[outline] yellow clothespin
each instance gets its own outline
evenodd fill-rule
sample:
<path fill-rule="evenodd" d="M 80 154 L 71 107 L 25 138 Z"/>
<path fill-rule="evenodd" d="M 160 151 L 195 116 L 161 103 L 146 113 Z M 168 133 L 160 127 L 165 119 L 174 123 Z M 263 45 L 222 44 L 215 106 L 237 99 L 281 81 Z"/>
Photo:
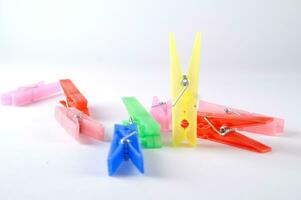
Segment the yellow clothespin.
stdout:
<path fill-rule="evenodd" d="M 197 126 L 197 109 L 198 87 L 199 70 L 200 58 L 200 44 L 201 34 L 202 33 L 198 32 L 196 38 L 187 75 L 184 75 L 181 68 L 180 61 L 177 51 L 175 39 L 173 33 L 169 33 L 170 51 L 171 77 L 171 84 L 172 108 L 172 135 L 173 145 L 177 146 L 181 144 L 185 141 L 191 146 L 196 146 Z"/>

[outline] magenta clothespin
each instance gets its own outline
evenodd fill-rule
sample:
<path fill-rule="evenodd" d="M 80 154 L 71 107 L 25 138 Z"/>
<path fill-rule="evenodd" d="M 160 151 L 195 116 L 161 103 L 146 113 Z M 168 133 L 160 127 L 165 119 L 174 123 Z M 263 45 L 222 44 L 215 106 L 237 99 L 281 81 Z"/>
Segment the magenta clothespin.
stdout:
<path fill-rule="evenodd" d="M 78 140 L 80 134 L 83 134 L 93 138 L 97 140 L 103 141 L 104 139 L 104 127 L 98 122 L 87 115 L 80 111 L 75 108 L 71 107 L 70 108 L 62 107 L 57 106 L 55 109 L 55 118 L 62 127 L 71 135 L 76 139 Z"/>
<path fill-rule="evenodd" d="M 150 113 L 155 120 L 160 124 L 161 128 L 161 132 L 167 132 L 171 131 L 171 118 L 172 120 L 171 111 L 171 101 L 165 102 L 160 102 L 158 98 L 159 97 L 154 96 L 153 99 L 152 106 L 150 110 Z"/>
<path fill-rule="evenodd" d="M 1 104 L 5 105 L 20 106 L 26 105 L 35 102 L 53 95 L 58 94 L 61 92 L 61 88 L 59 83 L 58 82 L 46 84 L 44 82 L 40 82 L 29 86 L 19 87 L 17 90 L 11 91 L 7 93 L 1 94 Z"/>
<path fill-rule="evenodd" d="M 271 116 L 268 116 L 249 112 L 220 105 L 203 101 L 199 101 L 199 107 L 198 111 L 200 112 L 209 113 L 220 114 L 224 114 L 226 113 L 230 115 L 251 116 L 256 116 L 269 117 Z M 254 126 L 251 126 L 240 128 L 237 129 L 240 130 L 250 132 L 263 134 L 268 135 L 279 135 L 283 133 L 284 125 L 284 120 L 279 118 L 271 117 L 273 119 L 272 121 L 265 124 L 262 124 Z"/>

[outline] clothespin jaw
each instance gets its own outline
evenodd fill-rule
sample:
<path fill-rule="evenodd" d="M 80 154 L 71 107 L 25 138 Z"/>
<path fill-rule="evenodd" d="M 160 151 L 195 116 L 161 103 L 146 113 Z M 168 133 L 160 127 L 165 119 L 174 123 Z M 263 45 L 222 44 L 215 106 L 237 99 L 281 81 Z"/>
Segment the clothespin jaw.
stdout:
<path fill-rule="evenodd" d="M 200 60 L 200 44 L 201 34 L 197 33 L 189 68 L 187 75 L 184 75 L 181 68 L 180 61 L 177 51 L 175 39 L 173 33 L 169 33 L 170 51 L 171 75 L 171 85 L 172 107 L 172 132 L 173 138 L 172 138 L 174 146 L 177 146 L 181 144 L 185 141 L 191 146 L 196 146 L 197 124 L 197 109 L 198 87 L 199 68 Z"/>
<path fill-rule="evenodd" d="M 142 150 L 139 142 L 138 135 L 138 130 L 137 126 L 134 122 L 133 124 L 125 125 L 120 125 L 116 124 L 114 130 L 114 134 L 109 153 L 108 158 L 108 171 L 110 176 L 114 175 L 115 173 L 123 162 L 123 161 L 127 161 L 129 158 L 141 173 L 144 173 L 144 164 Z"/>
<path fill-rule="evenodd" d="M 78 140 L 81 134 L 85 135 L 97 140 L 102 141 L 104 140 L 104 128 L 101 124 L 84 113 L 80 111 L 75 108 L 70 107 L 72 108 L 61 107 L 57 106 L 55 109 L 55 118 L 60 125 L 72 136 L 76 139 Z"/>
<path fill-rule="evenodd" d="M 74 107 L 88 115 L 90 115 L 88 108 L 88 102 L 86 98 L 85 98 L 74 84 L 70 79 L 63 79 L 65 80 L 60 80 L 60 83 L 65 95 L 66 99 L 59 102 L 66 107 Z"/>
<path fill-rule="evenodd" d="M 2 94 L 1 95 L 0 99 L 1 104 L 6 105 L 18 106 L 22 106 L 27 105 L 46 98 L 60 93 L 61 89 L 60 84 L 57 82 L 46 84 L 42 81 L 40 82 L 32 85 L 19 87 L 17 90 L 12 91 Z"/>
<path fill-rule="evenodd" d="M 135 97 L 123 97 L 122 99 L 125 106 L 130 116 L 132 122 L 137 124 L 138 128 L 138 132 L 141 144 L 143 148 L 159 148 L 163 145 L 161 143 L 160 126 L 151 116 Z"/>
<path fill-rule="evenodd" d="M 256 126 L 256 125 L 268 123 L 272 119 L 268 117 L 238 116 L 236 115 L 218 114 L 199 112 L 197 118 L 198 124 L 198 128 L 197 135 L 199 138 L 206 139 L 217 142 L 252 151 L 260 153 L 265 153 L 271 151 L 271 147 L 265 145 L 252 139 L 241 134 L 236 131 L 239 128 L 251 126 Z"/>
<path fill-rule="evenodd" d="M 80 129 L 80 125 L 79 118 L 70 110 L 67 109 L 69 108 L 61 107 L 57 106 L 56 108 L 55 106 L 55 118 L 58 123 L 73 137 L 77 140 L 79 139 Z"/>
<path fill-rule="evenodd" d="M 238 128 L 238 130 L 239 130 L 261 134 L 274 136 L 279 135 L 283 133 L 284 125 L 284 120 L 279 118 L 264 115 L 255 113 L 251 113 L 243 110 L 232 108 L 221 105 L 216 104 L 204 101 L 199 101 L 199 107 L 198 111 L 201 112 L 205 112 L 209 113 L 234 115 L 243 116 L 264 117 L 270 118 L 270 121 L 266 123 L 250 126 Z"/>
<path fill-rule="evenodd" d="M 172 119 L 171 114 L 171 110 L 172 104 L 171 106 L 171 101 L 164 102 L 160 102 L 158 98 L 158 97 L 154 96 L 153 99 L 152 105 L 150 111 L 151 116 L 159 123 L 161 128 L 160 131 L 163 132 L 167 132 L 171 131 L 171 121 Z"/>

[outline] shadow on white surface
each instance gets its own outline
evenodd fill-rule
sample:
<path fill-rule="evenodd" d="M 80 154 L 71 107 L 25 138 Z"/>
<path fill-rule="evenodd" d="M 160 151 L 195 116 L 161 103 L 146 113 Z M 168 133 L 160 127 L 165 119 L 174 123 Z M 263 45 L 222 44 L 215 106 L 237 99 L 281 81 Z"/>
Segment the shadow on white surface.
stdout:
<path fill-rule="evenodd" d="M 164 167 L 162 167 L 162 165 L 163 161 L 161 156 L 159 154 L 163 155 L 162 154 L 162 148 L 165 148 L 163 147 L 160 149 L 143 149 L 144 158 L 145 166 L 145 176 L 150 177 L 163 178 L 168 176 L 168 173 L 166 172 Z"/>
<path fill-rule="evenodd" d="M 293 138 L 297 137 L 295 138 L 300 138 L 301 135 L 301 131 L 289 129 L 285 129 L 283 134 L 276 137 L 284 137 Z"/>
<path fill-rule="evenodd" d="M 78 140 L 79 144 L 84 145 L 90 145 L 97 146 L 101 146 L 103 142 L 99 141 L 96 140 L 92 138 L 82 134 L 80 134 L 80 136 Z"/>

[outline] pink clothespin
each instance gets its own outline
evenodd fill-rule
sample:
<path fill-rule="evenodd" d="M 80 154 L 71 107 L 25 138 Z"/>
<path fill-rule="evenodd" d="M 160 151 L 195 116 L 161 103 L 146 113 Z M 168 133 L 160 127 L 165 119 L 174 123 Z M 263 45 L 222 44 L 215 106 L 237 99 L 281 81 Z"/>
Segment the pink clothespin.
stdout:
<path fill-rule="evenodd" d="M 161 132 L 167 132 L 171 131 L 171 118 L 172 120 L 171 111 L 171 101 L 165 102 L 160 102 L 158 98 L 159 97 L 154 96 L 153 99 L 152 106 L 150 110 L 150 113 L 155 120 L 160 124 L 161 128 Z"/>
<path fill-rule="evenodd" d="M 53 95 L 58 94 L 61 92 L 61 88 L 59 83 L 58 82 L 46 84 L 43 82 L 39 82 L 39 83 L 28 86 L 20 87 L 16 90 L 1 94 L 1 104 L 5 105 L 20 106 L 26 105 L 35 102 Z"/>
<path fill-rule="evenodd" d="M 219 114 L 223 114 L 236 115 L 244 117 L 244 116 L 263 117 L 270 117 L 270 116 L 263 115 L 249 112 L 220 105 L 203 101 L 199 101 L 199 107 L 198 112 L 209 113 Z M 284 125 L 284 120 L 279 118 L 271 117 L 274 119 L 270 122 L 254 126 L 250 126 L 239 128 L 238 129 L 238 130 L 256 133 L 268 135 L 279 135 L 283 133 Z"/>
<path fill-rule="evenodd" d="M 59 124 L 71 135 L 76 139 L 78 140 L 80 134 L 83 134 L 93 138 L 97 140 L 103 141 L 104 139 L 104 128 L 101 124 L 84 113 L 80 111 L 75 108 L 71 107 L 70 108 L 62 107 L 57 106 L 55 109 L 55 117 Z"/>

